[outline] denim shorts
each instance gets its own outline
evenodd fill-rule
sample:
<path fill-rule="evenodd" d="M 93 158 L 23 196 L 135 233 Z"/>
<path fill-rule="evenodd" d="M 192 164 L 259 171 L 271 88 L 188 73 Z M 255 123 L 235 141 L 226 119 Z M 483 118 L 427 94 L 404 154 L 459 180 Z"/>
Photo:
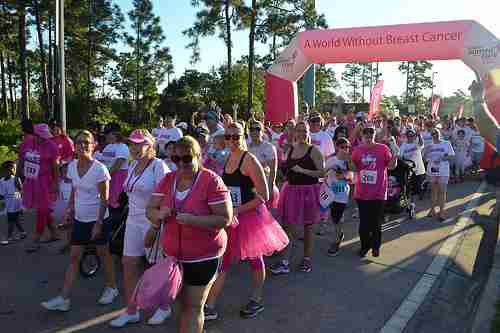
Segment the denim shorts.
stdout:
<path fill-rule="evenodd" d="M 96 240 L 92 240 L 92 231 L 94 226 L 97 222 L 81 222 L 75 219 L 74 218 L 72 227 L 71 236 L 71 245 L 77 246 L 94 245 L 106 245 L 109 243 L 112 233 L 112 225 L 111 220 L 112 219 L 108 218 L 103 221 L 102 225 L 102 229 L 101 236 L 100 234 Z"/>

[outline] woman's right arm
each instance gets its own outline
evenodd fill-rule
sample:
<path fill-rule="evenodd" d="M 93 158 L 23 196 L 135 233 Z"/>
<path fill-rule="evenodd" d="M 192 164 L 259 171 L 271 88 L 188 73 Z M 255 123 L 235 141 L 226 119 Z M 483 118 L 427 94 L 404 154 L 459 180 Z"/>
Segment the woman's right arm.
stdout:
<path fill-rule="evenodd" d="M 164 199 L 164 196 L 158 195 L 153 194 L 150 199 L 146 208 L 146 216 L 150 222 L 153 228 L 159 229 L 164 219 L 172 214 L 172 210 L 167 207 L 162 207 L 162 203 Z"/>

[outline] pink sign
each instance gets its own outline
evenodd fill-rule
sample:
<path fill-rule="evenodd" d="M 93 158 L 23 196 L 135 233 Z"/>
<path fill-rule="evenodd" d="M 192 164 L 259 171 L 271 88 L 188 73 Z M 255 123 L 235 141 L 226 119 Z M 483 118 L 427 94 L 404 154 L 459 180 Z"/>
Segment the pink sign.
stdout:
<path fill-rule="evenodd" d="M 368 119 L 370 120 L 378 113 L 379 109 L 380 102 L 382 97 L 382 93 L 384 81 L 380 79 L 376 84 L 373 89 L 371 96 L 370 103 L 370 107 L 368 115 Z"/>
<path fill-rule="evenodd" d="M 440 98 L 436 96 L 433 96 L 432 106 L 431 113 L 434 117 L 436 117 L 438 116 L 438 112 L 440 107 Z"/>

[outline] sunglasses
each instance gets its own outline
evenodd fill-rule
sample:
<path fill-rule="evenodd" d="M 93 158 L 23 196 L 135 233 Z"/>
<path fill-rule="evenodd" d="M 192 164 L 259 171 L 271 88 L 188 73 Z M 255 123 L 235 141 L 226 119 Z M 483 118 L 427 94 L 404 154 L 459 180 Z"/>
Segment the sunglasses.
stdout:
<path fill-rule="evenodd" d="M 193 162 L 193 157 L 190 155 L 179 156 L 177 155 L 173 155 L 172 157 L 171 155 L 171 160 L 176 164 L 177 164 L 182 161 L 185 164 L 189 164 Z"/>
<path fill-rule="evenodd" d="M 259 127 L 254 127 L 250 128 L 250 131 L 253 132 L 260 132 L 261 130 L 261 128 Z"/>
<path fill-rule="evenodd" d="M 319 118 L 313 118 L 315 119 L 310 119 L 309 122 L 312 123 L 317 123 L 321 122 L 321 119 Z"/>
<path fill-rule="evenodd" d="M 80 145 L 85 145 L 87 146 L 92 144 L 92 142 L 88 140 L 79 140 L 75 142 L 77 143 L 75 144 Z"/>
<path fill-rule="evenodd" d="M 440 134 L 438 132 L 434 132 L 430 134 L 433 136 L 437 136 Z"/>
<path fill-rule="evenodd" d="M 241 137 L 241 135 L 237 134 L 236 134 L 232 135 L 224 135 L 224 139 L 230 141 L 228 140 L 239 141 Z"/>
<path fill-rule="evenodd" d="M 349 146 L 345 144 L 343 145 L 339 145 L 338 148 L 341 149 L 348 149 L 349 147 Z"/>

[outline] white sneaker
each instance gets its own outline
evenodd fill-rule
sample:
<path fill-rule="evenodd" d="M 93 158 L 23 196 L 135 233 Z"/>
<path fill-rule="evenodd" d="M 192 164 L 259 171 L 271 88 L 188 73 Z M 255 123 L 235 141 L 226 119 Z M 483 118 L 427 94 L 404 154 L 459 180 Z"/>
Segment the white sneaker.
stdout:
<path fill-rule="evenodd" d="M 125 326 L 130 323 L 138 323 L 140 320 L 140 314 L 137 310 L 137 312 L 133 314 L 129 314 L 126 312 L 122 314 L 121 315 L 110 322 L 110 326 L 116 328 L 120 328 Z"/>
<path fill-rule="evenodd" d="M 150 325 L 159 325 L 163 324 L 165 320 L 171 317 L 172 313 L 172 311 L 170 307 L 166 310 L 164 310 L 160 308 L 158 308 L 152 317 L 148 320 L 147 324 Z"/>
<path fill-rule="evenodd" d="M 70 301 L 69 299 L 65 299 L 61 296 L 56 296 L 58 297 L 53 298 L 48 301 L 44 302 L 41 303 L 41 306 L 50 311 L 61 311 L 65 312 L 70 310 Z"/>
<path fill-rule="evenodd" d="M 103 292 L 99 300 L 98 301 L 99 304 L 104 305 L 108 305 L 112 303 L 119 294 L 118 290 L 116 288 L 112 288 L 106 287 Z"/>

